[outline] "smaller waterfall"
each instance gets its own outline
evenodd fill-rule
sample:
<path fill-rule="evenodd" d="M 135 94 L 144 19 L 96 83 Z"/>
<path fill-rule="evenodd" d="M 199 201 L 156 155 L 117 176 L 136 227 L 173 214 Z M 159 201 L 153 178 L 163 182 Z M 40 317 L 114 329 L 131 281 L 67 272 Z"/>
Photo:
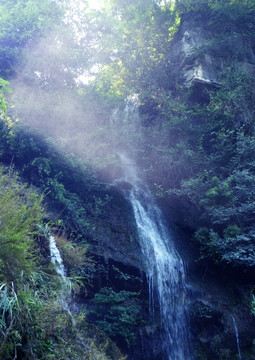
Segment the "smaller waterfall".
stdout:
<path fill-rule="evenodd" d="M 237 326 L 236 321 L 234 316 L 232 314 L 232 318 L 235 332 L 237 347 L 238 352 L 238 356 L 239 360 L 242 360 L 240 348 L 239 335 Z"/>
<path fill-rule="evenodd" d="M 56 271 L 62 278 L 66 280 L 65 267 L 64 269 L 63 261 L 58 248 L 56 244 L 56 242 L 55 238 L 51 235 L 49 237 L 49 245 L 51 260 L 52 264 L 54 264 L 56 269 Z"/>
<path fill-rule="evenodd" d="M 56 243 L 56 240 L 53 235 L 49 234 L 49 246 L 51 261 L 55 266 L 55 269 L 57 273 L 61 278 L 62 282 L 62 295 L 61 297 L 63 309 L 66 310 L 71 316 L 71 312 L 69 306 L 69 305 L 71 298 L 71 294 L 70 296 L 71 290 L 70 282 L 66 277 L 66 273 L 62 258 L 59 250 Z"/>

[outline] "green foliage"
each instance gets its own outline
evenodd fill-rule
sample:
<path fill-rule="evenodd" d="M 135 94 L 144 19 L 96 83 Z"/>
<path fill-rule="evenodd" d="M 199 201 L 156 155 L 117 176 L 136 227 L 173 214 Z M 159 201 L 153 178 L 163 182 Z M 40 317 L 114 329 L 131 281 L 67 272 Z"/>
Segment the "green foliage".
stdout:
<path fill-rule="evenodd" d="M 75 280 L 73 281 L 79 281 L 85 283 L 89 280 L 88 272 L 94 271 L 92 270 L 94 263 L 92 259 L 88 257 L 87 253 L 89 248 L 88 244 L 84 242 L 79 242 L 79 244 L 69 241 L 67 237 L 63 235 L 53 235 L 56 241 L 62 257 L 69 276 Z"/>
<path fill-rule="evenodd" d="M 225 238 L 236 237 L 234 236 L 240 235 L 241 231 L 241 229 L 236 225 L 231 225 L 229 226 L 225 229 L 223 233 Z"/>
<path fill-rule="evenodd" d="M 129 347 L 135 344 L 135 333 L 136 327 L 140 322 L 141 306 L 138 297 L 139 293 L 123 290 L 119 292 L 115 292 L 112 288 L 105 287 L 100 290 L 100 292 L 95 294 L 93 301 L 97 306 L 96 309 L 97 318 L 96 323 L 107 335 L 114 339 L 124 340 L 127 347 Z"/>
<path fill-rule="evenodd" d="M 1 115 L 6 112 L 7 105 L 7 101 L 5 100 L 4 93 L 7 92 L 9 93 L 13 91 L 9 88 L 8 89 L 9 82 L 1 78 L 0 79 L 0 109 L 2 114 Z"/>
<path fill-rule="evenodd" d="M 87 360 L 94 356 L 99 359 L 109 359 L 105 353 L 107 346 L 101 351 L 86 334 L 86 324 L 83 316 L 75 315 L 72 319 L 68 312 L 62 310 L 62 288 L 59 277 L 51 273 L 48 266 L 49 259 L 43 259 L 43 253 L 46 249 L 40 249 L 37 243 L 38 239 L 37 228 L 43 228 L 42 223 L 45 214 L 42 204 L 42 198 L 20 183 L 18 176 L 10 169 L 0 168 L 0 207 L 1 211 L 0 222 L 0 351 L 0 359 L 7 360 L 17 358 L 26 360 L 53 359 L 64 359 Z M 78 264 L 69 264 L 72 268 L 72 273 L 75 277 L 74 270 L 84 266 L 86 262 L 86 247 L 76 246 L 62 242 L 62 250 L 69 262 L 79 260 Z M 122 358 L 121 353 L 112 357 L 114 359 Z M 47 228 L 43 233 L 47 235 Z"/>
<path fill-rule="evenodd" d="M 31 0 L 27 1 L 23 0 L 13 1 L 9 0 L 1 1 L 0 10 L 0 23 L 1 27 L 0 38 L 0 45 L 1 49 L 0 54 L 0 75 L 5 77 L 16 71 L 17 62 L 21 60 L 22 49 L 29 43 L 29 41 L 35 37 L 40 35 L 53 24 L 54 18 L 57 14 L 57 9 L 55 3 L 49 0 L 40 1 L 38 0 Z"/>
<path fill-rule="evenodd" d="M 120 61 L 118 62 L 114 62 L 108 65 L 104 66 L 104 67 L 96 78 L 93 84 L 93 88 L 96 93 L 100 96 L 100 100 L 107 105 L 114 106 L 123 105 L 125 99 L 127 95 L 127 91 L 126 87 L 124 83 L 125 74 L 125 69 Z"/>
<path fill-rule="evenodd" d="M 250 304 L 251 308 L 251 312 L 255 317 L 255 297 L 253 293 L 251 293 L 251 303 Z"/>
<path fill-rule="evenodd" d="M 22 193 L 26 194 L 26 189 L 17 182 L 17 175 L 10 173 L 4 174 L 4 170 L 0 168 L 0 202 L 1 214 L 0 219 L 1 223 L 0 238 L 1 245 L 0 256 L 0 277 L 2 282 L 9 283 L 16 281 L 21 277 L 28 276 L 33 272 L 35 266 L 34 261 L 35 253 L 33 256 L 33 234 L 35 230 L 35 224 L 40 222 L 44 215 L 41 205 L 42 198 L 33 193 L 27 193 L 25 204 L 22 198 Z"/>
<path fill-rule="evenodd" d="M 210 20 L 223 20 L 230 19 L 240 23 L 241 27 L 242 26 L 247 24 L 241 24 L 243 17 L 250 19 L 252 15 L 252 11 L 255 7 L 255 3 L 254 0 L 249 1 L 231 0 L 177 0 L 176 5 L 178 10 L 184 13 L 197 11 L 198 12 L 207 12 L 207 15 L 210 16 Z M 225 23 L 220 26 L 225 27 Z"/>
<path fill-rule="evenodd" d="M 62 216 L 66 216 L 66 226 L 70 227 L 82 236 L 90 234 L 96 229 L 98 218 L 102 216 L 109 202 L 109 197 L 106 190 L 103 185 L 99 183 L 92 168 L 85 165 L 83 161 L 72 154 L 63 153 L 56 149 L 53 139 L 47 139 L 39 137 L 39 133 L 35 131 L 31 132 L 27 132 L 24 128 L 21 123 L 14 124 L 11 129 L 11 134 L 6 122 L 2 119 L 2 139 L 3 153 L 2 160 L 7 163 L 14 162 L 23 177 L 29 182 L 31 182 L 40 187 L 58 206 Z"/>
<path fill-rule="evenodd" d="M 244 263 L 246 267 L 251 267 L 255 266 L 254 245 L 254 232 L 250 231 L 245 234 L 241 230 L 237 225 L 229 225 L 223 232 L 225 236 L 222 237 L 216 232 L 207 228 L 200 228 L 195 232 L 194 239 L 200 243 L 200 249 L 201 251 L 200 260 L 207 259 L 211 258 L 217 263 L 224 261 L 226 263 L 230 263 L 234 266 L 242 266 Z"/>
<path fill-rule="evenodd" d="M 167 84 L 167 75 L 162 72 L 162 62 L 166 60 L 165 56 L 170 48 L 170 44 L 174 34 L 177 30 L 181 20 L 170 6 L 159 6 L 153 1 L 147 1 L 146 4 L 141 0 L 134 2 L 117 1 L 111 0 L 108 4 L 105 15 L 105 21 L 99 22 L 100 36 L 100 51 L 95 62 L 103 64 L 106 63 L 96 80 L 96 88 L 110 92 L 108 100 L 113 100 L 112 105 L 116 105 L 116 99 L 124 95 L 133 94 L 135 91 L 140 93 L 148 88 L 153 88 L 160 82 Z"/>

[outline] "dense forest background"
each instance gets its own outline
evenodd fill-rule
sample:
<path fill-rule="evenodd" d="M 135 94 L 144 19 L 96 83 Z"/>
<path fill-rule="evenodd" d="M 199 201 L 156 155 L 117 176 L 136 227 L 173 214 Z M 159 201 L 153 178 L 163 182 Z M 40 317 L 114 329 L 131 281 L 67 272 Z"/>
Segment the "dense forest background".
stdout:
<path fill-rule="evenodd" d="M 130 209 L 121 196 L 111 185 L 120 172 L 119 153 L 127 153 L 137 162 L 152 190 L 186 239 L 179 243 L 180 248 L 192 249 L 191 264 L 197 271 L 210 274 L 232 285 L 236 276 L 243 287 L 239 292 L 238 301 L 246 316 L 254 321 L 255 307 L 254 293 L 255 237 L 254 217 L 255 207 L 255 129 L 254 125 L 255 23 L 255 0 L 180 0 L 176 1 L 132 0 L 107 0 L 95 9 L 87 1 L 43 0 L 2 0 L 0 6 L 0 160 L 2 164 L 0 175 L 0 281 L 0 359 L 121 359 L 122 355 L 112 340 L 131 358 L 139 359 L 135 352 L 138 328 L 152 321 L 146 312 L 146 286 L 137 250 L 136 237 Z M 88 325 L 83 308 L 71 317 L 61 306 L 63 286 L 50 261 L 48 242 L 50 232 L 56 234 L 70 281 L 70 293 L 81 304 L 86 296 L 91 300 L 87 318 L 97 325 Z M 232 345 L 221 337 L 218 344 L 210 342 L 210 351 L 196 344 L 196 359 L 234 359 Z M 247 330 L 246 359 L 253 359 L 255 332 L 252 326 Z M 208 318 L 201 306 L 193 317 Z M 109 273 L 112 277 L 111 286 L 107 278 Z M 95 319 L 95 311 L 101 314 Z"/>

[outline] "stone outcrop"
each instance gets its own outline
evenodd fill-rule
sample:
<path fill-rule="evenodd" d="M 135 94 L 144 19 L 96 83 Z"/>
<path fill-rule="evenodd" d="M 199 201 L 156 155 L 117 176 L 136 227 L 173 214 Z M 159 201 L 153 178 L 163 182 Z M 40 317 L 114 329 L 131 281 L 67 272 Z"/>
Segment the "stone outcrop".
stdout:
<path fill-rule="evenodd" d="M 179 82 L 185 86 L 188 87 L 194 83 L 198 83 L 213 86 L 219 86 L 220 84 L 219 74 L 216 67 L 220 66 L 218 59 L 207 53 L 201 55 L 201 50 L 202 48 L 210 38 L 210 33 L 197 24 L 193 24 L 191 20 L 188 19 L 183 21 L 173 44 L 170 57 L 172 62 L 176 68 L 176 73 L 178 74 Z"/>
<path fill-rule="evenodd" d="M 243 354 L 247 352 L 251 354 L 251 346 L 253 339 L 254 332 L 253 317 L 247 310 L 237 305 L 231 304 L 231 297 L 224 297 L 220 292 L 214 296 L 207 293 L 200 293 L 201 297 L 197 298 L 190 306 L 189 310 L 190 314 L 191 328 L 195 351 L 198 359 L 203 358 L 212 360 L 221 359 L 230 359 L 239 358 L 240 354 Z"/>
<path fill-rule="evenodd" d="M 251 73 L 255 73 L 255 50 L 253 44 L 248 44 L 244 35 L 233 32 L 229 34 L 227 39 L 223 39 L 213 33 L 213 29 L 207 26 L 208 20 L 200 16 L 191 16 L 195 14 L 186 14 L 182 19 L 181 25 L 175 37 L 169 57 L 177 75 L 177 83 L 189 88 L 192 84 L 199 84 L 200 86 L 209 88 L 221 86 L 221 73 L 227 63 L 226 55 L 233 60 L 232 65 L 235 60 L 237 68 Z"/>

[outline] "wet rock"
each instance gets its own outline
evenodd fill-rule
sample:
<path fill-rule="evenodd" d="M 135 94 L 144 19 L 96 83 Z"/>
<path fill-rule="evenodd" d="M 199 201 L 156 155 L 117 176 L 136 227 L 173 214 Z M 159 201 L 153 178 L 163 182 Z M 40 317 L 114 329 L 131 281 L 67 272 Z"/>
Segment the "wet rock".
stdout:
<path fill-rule="evenodd" d="M 112 187 L 109 192 L 110 200 L 104 213 L 99 222 L 97 227 L 94 232 L 93 236 L 90 240 L 90 252 L 95 255 L 104 257 L 106 260 L 113 259 L 126 265 L 132 266 L 143 270 L 141 251 L 137 239 L 137 231 L 134 222 L 132 210 L 130 206 L 124 198 L 121 190 L 115 187 Z M 122 181 L 123 186 L 127 185 Z"/>
<path fill-rule="evenodd" d="M 219 288 L 214 292 L 214 296 L 210 293 L 200 293 L 200 296 L 191 303 L 189 307 L 190 321 L 190 325 L 195 352 L 198 359 L 216 360 L 221 359 L 229 360 L 240 358 L 240 354 L 249 353 L 249 356 L 252 356 L 253 347 L 254 327 L 252 316 L 244 304 L 233 305 L 233 297 L 227 296 Z"/>
<path fill-rule="evenodd" d="M 157 324 L 152 324 L 154 325 L 148 325 L 143 327 L 139 330 L 139 334 L 140 352 L 139 356 L 133 359 L 150 360 L 161 360 L 162 358 L 162 342 L 160 328 Z"/>

